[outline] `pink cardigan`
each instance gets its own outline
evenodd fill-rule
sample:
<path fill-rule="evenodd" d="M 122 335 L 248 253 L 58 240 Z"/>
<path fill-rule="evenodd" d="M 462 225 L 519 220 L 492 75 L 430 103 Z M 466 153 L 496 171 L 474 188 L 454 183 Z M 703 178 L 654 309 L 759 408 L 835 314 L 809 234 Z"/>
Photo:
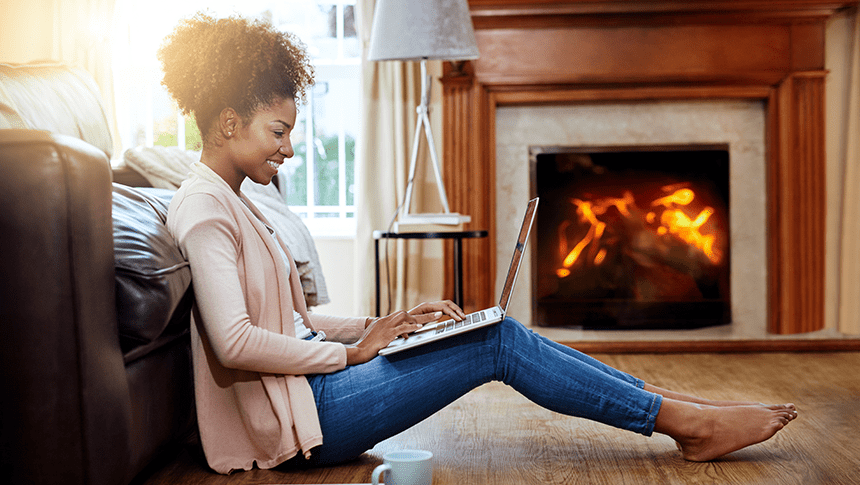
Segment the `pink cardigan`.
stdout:
<path fill-rule="evenodd" d="M 366 318 L 346 318 L 308 314 L 294 260 L 280 238 L 275 241 L 261 220 L 266 220 L 243 194 L 247 207 L 223 179 L 205 165 L 196 163 L 191 177 L 183 183 L 171 202 L 167 225 L 190 264 L 196 303 L 193 310 L 191 330 L 195 393 L 199 429 L 206 458 L 213 470 L 223 473 L 254 468 L 271 468 L 301 452 L 309 456 L 311 449 L 323 441 L 312 391 L 304 375 L 335 372 L 346 367 L 346 348 L 340 342 L 354 342 L 363 334 Z M 313 331 L 325 331 L 329 342 L 311 342 L 296 339 L 293 316 L 294 307 Z M 285 249 L 291 267 L 290 276 L 276 243 Z"/>

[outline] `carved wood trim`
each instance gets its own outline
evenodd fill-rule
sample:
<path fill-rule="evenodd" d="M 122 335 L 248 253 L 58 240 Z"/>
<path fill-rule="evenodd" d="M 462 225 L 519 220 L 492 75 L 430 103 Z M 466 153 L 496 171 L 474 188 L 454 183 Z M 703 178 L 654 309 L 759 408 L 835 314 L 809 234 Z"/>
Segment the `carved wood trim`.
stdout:
<path fill-rule="evenodd" d="M 770 191 L 770 253 L 769 257 L 770 289 L 770 331 L 779 334 L 808 332 L 824 328 L 826 180 L 824 93 L 825 71 L 793 73 L 779 85 L 771 98 L 772 136 L 769 177 Z"/>
<path fill-rule="evenodd" d="M 490 28 L 514 22 L 521 26 L 535 28 L 564 24 L 611 26 L 641 23 L 687 24 L 696 23 L 731 23 L 794 22 L 799 23 L 825 20 L 839 10 L 857 2 L 822 0 L 696 0 L 682 1 L 660 0 L 468 0 L 476 28 Z"/>
<path fill-rule="evenodd" d="M 601 353 L 714 353 L 745 352 L 855 352 L 860 351 L 860 340 L 856 339 L 774 339 L 772 340 L 724 340 L 720 341 L 710 340 L 682 341 L 594 341 L 558 342 L 588 354 Z"/>
<path fill-rule="evenodd" d="M 543 86 L 537 89 L 522 88 L 515 91 L 501 90 L 496 92 L 494 98 L 499 105 L 513 106 L 518 105 L 543 105 L 570 104 L 580 102 L 591 102 L 610 101 L 614 102 L 631 101 L 680 100 L 705 99 L 767 99 L 772 90 L 769 86 L 719 86 L 708 85 L 702 86 L 642 86 L 607 88 L 572 88 L 564 84 L 553 89 L 547 89 Z"/>

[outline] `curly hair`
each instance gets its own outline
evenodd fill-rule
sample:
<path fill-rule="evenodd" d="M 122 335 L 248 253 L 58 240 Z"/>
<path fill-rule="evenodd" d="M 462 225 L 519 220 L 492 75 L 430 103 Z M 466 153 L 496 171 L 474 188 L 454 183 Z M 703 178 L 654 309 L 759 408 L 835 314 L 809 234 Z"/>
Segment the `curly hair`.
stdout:
<path fill-rule="evenodd" d="M 193 17 L 183 20 L 165 40 L 158 52 L 158 59 L 162 62 L 164 75 L 162 82 L 183 113 L 194 116 L 205 143 L 208 131 L 224 108 L 232 107 L 244 123 L 260 108 L 269 105 L 279 99 L 294 99 L 305 102 L 306 89 L 313 84 L 314 73 L 304 44 L 292 34 L 278 31 L 271 24 L 238 17 L 217 19 L 199 11 Z"/>

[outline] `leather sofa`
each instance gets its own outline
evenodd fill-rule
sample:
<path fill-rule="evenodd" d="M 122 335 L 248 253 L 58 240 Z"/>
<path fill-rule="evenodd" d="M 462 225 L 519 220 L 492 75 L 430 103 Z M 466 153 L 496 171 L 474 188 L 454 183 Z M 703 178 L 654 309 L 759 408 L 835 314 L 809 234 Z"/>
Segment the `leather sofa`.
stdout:
<path fill-rule="evenodd" d="M 190 271 L 164 225 L 171 191 L 131 187 L 146 180 L 125 169 L 112 168 L 113 141 L 98 89 L 87 72 L 57 64 L 0 65 L 0 302 L 2 390 L 0 463 L 11 483 L 128 484 L 158 458 L 193 440 L 196 432 L 190 358 L 189 321 L 191 300 Z"/>

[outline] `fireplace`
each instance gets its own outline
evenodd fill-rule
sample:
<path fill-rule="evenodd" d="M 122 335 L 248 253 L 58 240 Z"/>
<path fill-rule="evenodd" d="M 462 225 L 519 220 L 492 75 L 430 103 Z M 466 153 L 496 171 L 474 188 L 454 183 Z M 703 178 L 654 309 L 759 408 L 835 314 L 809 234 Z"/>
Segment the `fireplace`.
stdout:
<path fill-rule="evenodd" d="M 573 149 L 587 153 L 593 159 L 632 155 L 645 156 L 645 160 L 631 162 L 635 168 L 656 167 L 646 159 L 655 157 L 662 151 L 677 162 L 664 166 L 673 178 L 658 186 L 653 194 L 634 195 L 638 205 L 645 206 L 658 199 L 664 187 L 691 181 L 698 183 L 691 188 L 703 199 L 702 184 L 711 192 L 708 203 L 689 211 L 689 218 L 696 218 L 706 206 L 729 211 L 720 226 L 729 230 L 720 247 L 726 246 L 729 286 L 721 298 L 729 299 L 732 333 L 758 337 L 766 335 L 768 286 L 766 105 L 759 101 L 719 100 L 661 101 L 626 103 L 582 103 L 558 106 L 502 106 L 496 111 L 495 179 L 497 235 L 496 266 L 503 264 L 516 230 L 508 222 L 538 189 L 531 182 L 532 163 L 538 158 Z M 547 325 L 535 304 L 539 293 L 534 286 L 535 274 L 543 259 L 536 251 L 544 239 L 539 237 L 530 246 L 511 305 L 512 314 L 536 326 Z M 695 172 L 682 168 L 688 152 L 706 152 L 711 163 L 709 170 Z M 570 207 L 570 201 L 555 202 L 542 196 L 538 217 Z M 565 327 L 597 328 L 600 317 L 590 321 L 559 323 Z M 598 198 L 623 197 L 623 191 L 600 194 Z M 705 324 L 688 322 L 679 328 L 694 328 Z M 575 237 L 568 243 L 569 253 L 580 240 Z M 635 174 L 637 189 L 645 175 Z M 652 329 L 660 325 L 656 322 L 648 322 Z M 711 234 L 710 229 L 702 228 L 702 234 Z M 498 273 L 493 285 L 500 285 Z M 699 171 L 701 162 L 693 165 Z M 671 326 L 663 321 L 664 329 Z M 679 312 L 676 319 L 683 320 Z"/>
<path fill-rule="evenodd" d="M 534 230 L 532 267 L 534 312 L 533 319 L 536 325 L 610 329 L 689 329 L 731 323 L 730 269 L 729 152 L 727 145 L 613 146 L 530 146 L 531 187 L 542 200 Z"/>
<path fill-rule="evenodd" d="M 473 184 L 468 181 L 496 179 L 499 156 L 498 138 L 499 112 L 522 107 L 568 108 L 586 105 L 723 101 L 761 104 L 764 117 L 762 185 L 754 194 L 764 197 L 763 233 L 739 239 L 764 246 L 764 256 L 749 262 L 757 279 L 740 290 L 735 282 L 744 280 L 747 262 L 738 262 L 737 245 L 731 245 L 732 297 L 751 298 L 749 303 L 733 303 L 732 322 L 749 317 L 763 324 L 756 334 L 807 332 L 824 328 L 824 218 L 825 208 L 824 103 L 824 35 L 827 18 L 853 2 L 827 2 L 818 0 L 733 2 L 728 0 L 679 2 L 635 1 L 469 0 L 481 57 L 477 61 L 444 65 L 442 110 L 444 177 L 452 210 L 472 215 L 470 228 L 490 230 L 490 237 L 464 248 L 465 306 L 471 309 L 491 304 L 496 291 L 497 240 L 506 241 L 503 220 L 498 220 L 499 207 L 511 203 L 497 183 Z M 563 143 L 577 145 L 609 145 L 609 141 Z M 450 267 L 446 272 L 446 286 L 450 286 Z"/>

